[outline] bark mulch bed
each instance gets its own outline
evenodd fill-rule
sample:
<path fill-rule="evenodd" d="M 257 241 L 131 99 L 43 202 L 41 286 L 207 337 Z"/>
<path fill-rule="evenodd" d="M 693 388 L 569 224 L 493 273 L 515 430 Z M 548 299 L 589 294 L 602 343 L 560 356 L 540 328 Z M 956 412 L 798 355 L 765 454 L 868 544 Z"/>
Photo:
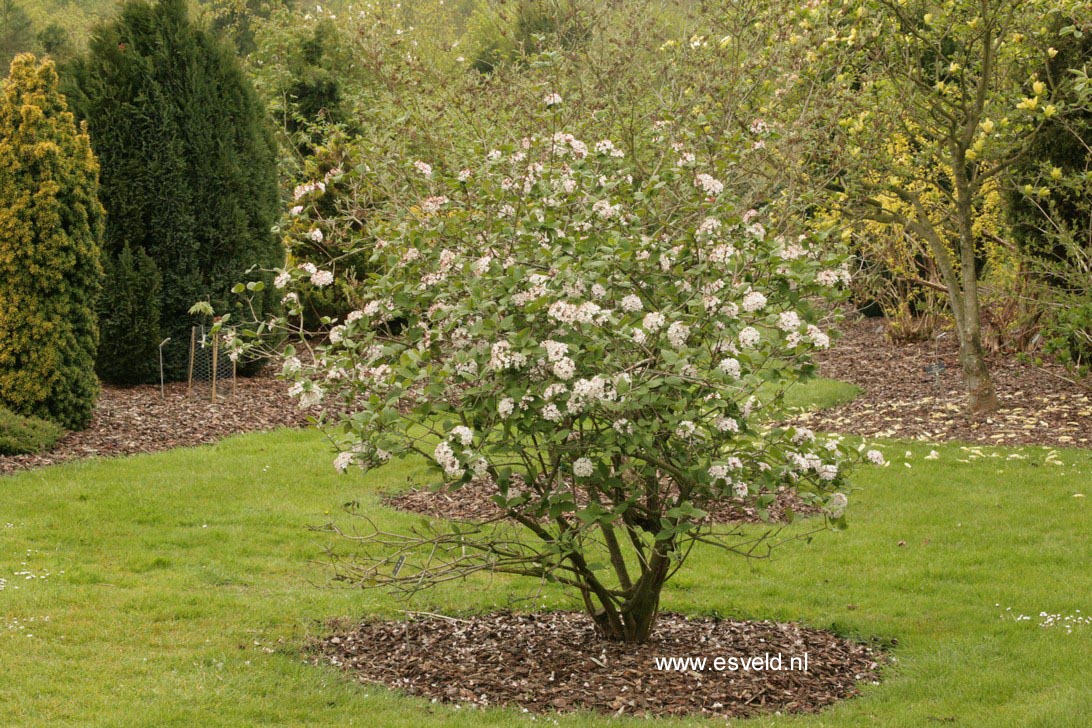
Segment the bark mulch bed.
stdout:
<path fill-rule="evenodd" d="M 490 499 L 498 492 L 493 484 L 484 480 L 476 479 L 456 490 L 443 489 L 435 491 L 427 488 L 417 488 L 386 496 L 383 500 L 384 504 L 395 509 L 423 515 L 457 521 L 480 522 L 490 521 L 502 517 L 503 511 Z M 752 497 L 746 501 L 735 499 L 720 502 L 702 508 L 710 514 L 702 520 L 709 523 L 766 523 L 759 515 L 755 501 Z M 808 517 L 820 513 L 822 509 L 804 503 L 792 489 L 783 488 L 778 491 L 776 499 L 768 508 L 769 522 L 783 522 L 786 509 L 791 508 L 795 517 Z"/>
<path fill-rule="evenodd" d="M 661 614 L 652 642 L 637 646 L 601 641 L 587 616 L 573 612 L 522 614 L 503 612 L 466 619 L 421 614 L 408 621 L 363 622 L 315 643 L 314 663 L 338 665 L 364 683 L 376 683 L 438 702 L 468 704 L 479 707 L 505 705 L 539 713 L 587 710 L 630 716 L 679 716 L 692 714 L 735 718 L 779 711 L 811 713 L 858 693 L 857 684 L 877 681 L 882 655 L 867 646 L 842 639 L 826 631 L 770 622 L 742 622 Z M 657 669 L 654 657 L 708 658 L 704 671 Z M 782 670 L 730 668 L 729 658 L 757 659 L 773 668 L 780 653 Z M 788 670 L 790 657 L 802 658 L 807 653 L 807 670 Z M 712 663 L 716 657 L 726 658 L 720 671 Z"/>
<path fill-rule="evenodd" d="M 890 437 L 937 441 L 959 441 L 996 445 L 1041 445 L 1053 447 L 1092 447 L 1092 388 L 1069 381 L 1066 370 L 1053 364 L 1039 367 L 1017 361 L 1013 355 L 995 354 L 987 361 L 1003 408 L 987 417 L 971 418 L 964 413 L 965 398 L 954 331 L 937 340 L 921 343 L 894 344 L 885 337 L 885 324 L 878 318 L 843 323 L 843 335 L 830 350 L 819 357 L 819 375 L 856 383 L 864 391 L 853 402 L 823 411 L 804 414 L 793 420 L 812 429 L 873 437 Z M 924 371 L 939 361 L 945 367 L 937 375 Z"/>
<path fill-rule="evenodd" d="M 263 376 L 238 380 L 234 399 L 230 398 L 230 383 L 225 385 L 227 395 L 212 403 L 207 391 L 200 397 L 195 387 L 193 398 L 187 397 L 187 383 L 173 383 L 166 386 L 166 397 L 161 399 L 158 386 L 141 386 L 129 388 L 103 386 L 91 424 L 87 430 L 66 434 L 51 451 L 34 455 L 0 456 L 0 474 L 94 456 L 113 456 L 155 452 L 173 448 L 211 443 L 236 433 L 306 425 L 306 415 L 287 394 L 285 382 Z"/>

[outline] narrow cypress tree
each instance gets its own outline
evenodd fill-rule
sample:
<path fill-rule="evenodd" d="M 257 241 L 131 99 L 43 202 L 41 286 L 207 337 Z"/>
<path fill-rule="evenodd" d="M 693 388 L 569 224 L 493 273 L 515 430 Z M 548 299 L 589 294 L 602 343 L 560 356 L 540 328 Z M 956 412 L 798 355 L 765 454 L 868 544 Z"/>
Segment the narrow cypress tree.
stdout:
<path fill-rule="evenodd" d="M 147 251 L 161 274 L 160 330 L 173 341 L 165 348 L 168 377 L 184 377 L 191 319 L 188 310 L 196 300 L 210 300 L 220 312 L 235 303 L 229 289 L 253 266 L 276 267 L 283 263 L 283 250 L 271 230 L 279 211 L 275 144 L 262 107 L 230 47 L 188 19 L 185 0 L 162 0 L 154 5 L 138 0 L 125 4 L 117 20 L 96 29 L 87 55 L 72 62 L 65 75 L 75 111 L 89 122 L 93 145 L 102 165 L 102 199 L 108 213 L 104 248 L 116 257 L 126 245 Z M 258 305 L 263 309 L 275 305 L 271 285 Z"/>
<path fill-rule="evenodd" d="M 103 232 L 103 211 L 98 199 L 98 168 L 87 134 L 78 128 L 58 87 L 57 73 L 51 60 L 39 64 L 32 54 L 17 55 L 0 93 L 0 259 L 0 404 L 18 413 L 50 419 L 72 430 L 88 425 L 99 387 L 93 369 L 98 338 L 94 301 L 100 285 L 100 243 Z"/>

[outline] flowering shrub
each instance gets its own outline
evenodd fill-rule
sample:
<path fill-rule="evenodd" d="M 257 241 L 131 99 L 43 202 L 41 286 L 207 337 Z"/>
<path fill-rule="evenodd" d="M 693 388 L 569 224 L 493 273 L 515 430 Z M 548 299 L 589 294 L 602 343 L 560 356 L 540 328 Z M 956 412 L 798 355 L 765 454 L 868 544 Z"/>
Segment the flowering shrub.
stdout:
<path fill-rule="evenodd" d="M 327 342 L 301 361 L 290 348 L 283 369 L 302 405 L 320 405 L 342 450 L 333 464 L 340 470 L 376 468 L 391 459 L 415 454 L 427 460 L 449 488 L 483 478 L 496 485 L 496 503 L 536 539 L 500 539 L 490 528 L 406 538 L 397 554 L 362 556 L 359 574 L 375 584 L 419 585 L 482 569 L 533 576 L 574 586 L 605 636 L 643 642 L 654 625 L 660 590 L 697 540 L 757 554 L 766 537 L 706 525 L 704 506 L 725 499 L 757 497 L 762 509 L 786 483 L 841 524 L 846 506 L 846 463 L 852 454 L 837 439 L 819 439 L 807 429 L 770 426 L 779 390 L 810 372 L 809 354 L 830 344 L 816 304 L 837 297 L 847 275 L 841 262 L 804 236 L 788 238 L 769 235 L 758 212 L 735 210 L 718 177 L 717 160 L 703 160 L 681 131 L 660 123 L 637 143 L 664 147 L 656 168 L 638 166 L 610 140 L 585 140 L 554 130 L 484 154 L 474 167 L 445 171 L 422 160 L 405 162 L 417 197 L 373 220 L 365 235 L 376 272 L 366 286 L 346 287 L 356 306 L 343 320 L 332 321 Z M 300 315 L 300 295 L 339 281 L 336 258 L 325 268 L 309 263 L 279 274 L 289 318 Z M 543 99 L 542 128 L 550 130 L 564 101 L 554 93 Z"/>

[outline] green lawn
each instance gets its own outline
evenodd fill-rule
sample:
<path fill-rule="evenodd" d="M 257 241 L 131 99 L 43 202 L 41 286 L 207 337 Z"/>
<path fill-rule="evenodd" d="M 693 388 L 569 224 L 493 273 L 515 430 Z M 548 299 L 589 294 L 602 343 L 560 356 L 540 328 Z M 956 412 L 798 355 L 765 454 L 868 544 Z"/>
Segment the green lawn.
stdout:
<path fill-rule="evenodd" d="M 0 478 L 0 664 L 0 725 L 236 725 L 503 726 L 531 722 L 515 711 L 453 709 L 355 684 L 334 670 L 303 664 L 300 646 L 329 616 L 396 615 L 402 606 L 384 595 L 326 587 L 320 556 L 330 537 L 306 528 L 340 516 L 342 502 L 371 503 L 382 525 L 398 528 L 416 520 L 378 507 L 375 494 L 420 474 L 412 464 L 393 465 L 370 476 L 335 475 L 322 439 L 314 432 L 281 432 L 232 438 L 215 446 L 114 460 L 82 462 Z M 899 641 L 884 683 L 819 716 L 759 719 L 752 725 L 986 726 L 1083 726 L 1092 724 L 1092 626 L 1041 628 L 1038 614 L 1092 614 L 1092 552 L 1088 498 L 1092 483 L 1092 458 L 1088 452 L 1063 451 L 1051 465 L 1040 448 L 1020 451 L 1027 459 L 1005 459 L 1012 452 L 939 447 L 940 459 L 924 460 L 931 446 L 886 443 L 890 467 L 861 469 L 847 531 L 784 547 L 772 561 L 751 563 L 720 553 L 700 552 L 664 594 L 667 609 L 806 622 L 863 638 Z M 480 581 L 436 592 L 413 608 L 471 612 L 505 605 L 505 586 Z M 584 716 L 560 718 L 562 725 L 648 725 Z M 548 606 L 572 607 L 562 594 L 550 592 Z M 721 724 L 694 720 L 653 722 L 658 725 Z"/>
<path fill-rule="evenodd" d="M 816 377 L 806 382 L 787 387 L 784 393 L 783 407 L 790 412 L 798 412 L 808 410 L 819 410 L 831 408 L 854 400 L 860 393 L 861 389 L 852 383 L 831 379 Z"/>

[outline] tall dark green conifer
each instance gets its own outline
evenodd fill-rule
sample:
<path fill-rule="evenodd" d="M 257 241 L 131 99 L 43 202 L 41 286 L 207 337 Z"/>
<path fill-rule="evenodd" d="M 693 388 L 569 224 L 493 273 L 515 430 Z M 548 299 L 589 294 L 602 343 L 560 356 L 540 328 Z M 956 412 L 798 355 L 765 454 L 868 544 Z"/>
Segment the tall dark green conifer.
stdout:
<path fill-rule="evenodd" d="M 158 347 L 161 341 L 159 302 L 161 279 L 153 260 L 141 249 L 135 256 L 127 245 L 118 256 L 104 255 L 105 284 L 99 305 L 100 342 L 96 370 L 103 380 L 122 385 L 136 384 L 158 378 Z"/>
<path fill-rule="evenodd" d="M 185 0 L 161 0 L 154 5 L 140 0 L 127 3 L 116 20 L 96 30 L 87 55 L 69 65 L 67 82 L 74 109 L 89 122 L 93 145 L 102 165 L 102 199 L 108 213 L 105 250 L 116 257 L 126 245 L 151 256 L 162 277 L 160 301 L 162 335 L 172 339 L 166 350 L 168 377 L 184 376 L 191 318 L 187 311 L 196 300 L 210 299 L 219 311 L 231 304 L 230 289 L 251 266 L 273 267 L 282 264 L 283 250 L 271 231 L 278 213 L 275 142 L 265 123 L 265 114 L 230 47 L 188 19 Z M 258 304 L 273 305 L 271 297 Z"/>

